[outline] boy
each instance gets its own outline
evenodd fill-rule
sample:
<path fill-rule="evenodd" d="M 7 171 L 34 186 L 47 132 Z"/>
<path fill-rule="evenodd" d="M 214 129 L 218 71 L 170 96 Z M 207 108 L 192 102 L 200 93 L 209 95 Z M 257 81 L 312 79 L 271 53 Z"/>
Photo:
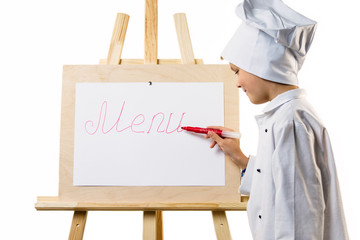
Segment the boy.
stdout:
<path fill-rule="evenodd" d="M 237 87 L 243 89 L 253 104 L 260 104 L 268 102 L 262 115 L 256 117 L 259 127 L 259 143 L 257 156 L 246 157 L 239 146 L 239 141 L 231 138 L 222 138 L 210 131 L 206 137 L 214 139 L 211 148 L 217 144 L 242 170 L 243 175 L 239 192 L 250 196 L 247 208 L 250 227 L 254 239 L 288 239 L 339 240 L 348 239 L 347 231 L 331 145 L 327 131 L 306 99 L 304 90 L 298 88 L 297 73 L 300 69 L 313 39 L 316 23 L 291 9 L 279 0 L 266 1 L 246 0 L 235 9 L 238 15 L 244 22 L 239 28 L 222 53 L 222 57 L 230 62 L 231 69 L 237 74 Z"/>

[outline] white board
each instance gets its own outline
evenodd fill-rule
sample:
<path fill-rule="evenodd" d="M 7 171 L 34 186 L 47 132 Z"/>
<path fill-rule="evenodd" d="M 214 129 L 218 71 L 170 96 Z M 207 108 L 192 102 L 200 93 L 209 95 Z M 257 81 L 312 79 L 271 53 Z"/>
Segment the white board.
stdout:
<path fill-rule="evenodd" d="M 189 133 L 181 130 L 181 126 L 196 126 L 205 127 L 209 125 L 224 125 L 224 94 L 223 83 L 161 83 L 153 82 L 152 84 L 144 83 L 77 83 L 76 88 L 74 150 L 74 166 L 73 185 L 78 186 L 225 186 L 225 156 L 218 148 L 210 149 L 210 140 L 201 135 Z"/>

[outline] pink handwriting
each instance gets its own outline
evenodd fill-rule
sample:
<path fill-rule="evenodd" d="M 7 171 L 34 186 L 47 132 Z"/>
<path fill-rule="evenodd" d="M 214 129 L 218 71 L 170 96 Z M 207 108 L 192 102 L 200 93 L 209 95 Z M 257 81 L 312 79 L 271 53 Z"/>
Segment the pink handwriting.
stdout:
<path fill-rule="evenodd" d="M 85 130 L 89 135 L 93 135 L 101 129 L 101 133 L 106 134 L 113 130 L 119 133 L 128 130 L 133 133 L 144 133 L 148 134 L 152 132 L 154 127 L 157 133 L 164 133 L 168 134 L 175 133 L 179 133 L 183 131 L 181 128 L 181 124 L 186 113 L 182 113 L 179 121 L 177 125 L 175 124 L 176 128 L 172 130 L 169 129 L 172 124 L 170 123 L 179 119 L 178 114 L 170 113 L 167 121 L 166 128 L 164 121 L 166 120 L 166 116 L 164 112 L 159 112 L 152 116 L 152 118 L 143 114 L 139 114 L 135 116 L 130 124 L 125 127 L 121 129 L 120 125 L 121 119 L 124 113 L 125 101 L 123 103 L 119 115 L 117 119 L 112 126 L 112 127 L 106 130 L 105 128 L 105 124 L 108 124 L 107 113 L 108 102 L 104 101 L 100 109 L 99 116 L 97 121 L 96 128 L 94 125 L 94 121 L 90 120 L 85 122 Z M 146 128 L 146 123 L 148 119 L 151 119 L 150 127 Z M 158 123 L 157 128 L 155 127 Z"/>

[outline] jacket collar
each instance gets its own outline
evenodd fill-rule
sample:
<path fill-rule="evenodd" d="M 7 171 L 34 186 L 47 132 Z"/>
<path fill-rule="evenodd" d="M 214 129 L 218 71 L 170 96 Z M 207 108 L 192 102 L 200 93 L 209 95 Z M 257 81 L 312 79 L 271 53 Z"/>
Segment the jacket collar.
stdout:
<path fill-rule="evenodd" d="M 267 104 L 263 110 L 264 113 L 269 113 L 271 112 L 285 103 L 292 100 L 301 98 L 305 97 L 306 93 L 305 90 L 298 88 L 299 89 L 290 90 L 283 93 L 277 96 L 271 101 Z"/>

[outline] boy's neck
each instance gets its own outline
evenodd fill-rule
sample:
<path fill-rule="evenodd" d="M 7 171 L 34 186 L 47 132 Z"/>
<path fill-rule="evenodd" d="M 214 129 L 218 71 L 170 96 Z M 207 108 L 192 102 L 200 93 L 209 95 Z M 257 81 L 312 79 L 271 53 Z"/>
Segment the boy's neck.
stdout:
<path fill-rule="evenodd" d="M 270 88 L 269 89 L 269 101 L 272 101 L 274 98 L 283 93 L 291 90 L 298 89 L 298 86 L 292 85 L 287 85 L 273 82 L 273 86 Z"/>

